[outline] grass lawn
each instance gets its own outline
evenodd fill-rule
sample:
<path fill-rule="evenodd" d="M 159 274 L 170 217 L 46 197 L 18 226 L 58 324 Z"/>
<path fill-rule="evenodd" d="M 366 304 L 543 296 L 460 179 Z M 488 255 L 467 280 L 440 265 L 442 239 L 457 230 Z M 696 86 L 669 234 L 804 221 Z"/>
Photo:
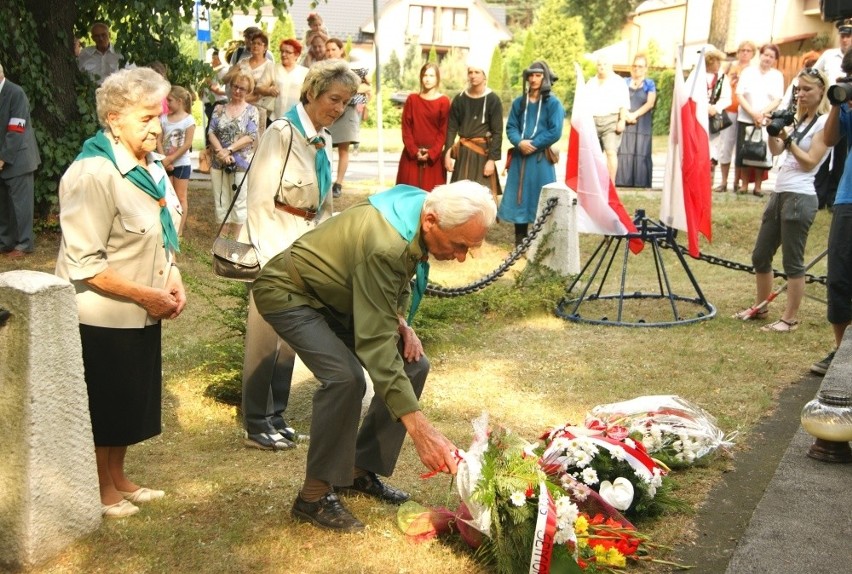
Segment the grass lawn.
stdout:
<path fill-rule="evenodd" d="M 425 298 L 414 326 L 423 337 L 433 368 L 421 402 L 424 411 L 461 449 L 471 441 L 471 420 L 486 410 L 493 420 L 532 440 L 548 428 L 568 422 L 580 423 L 592 406 L 652 394 L 679 394 L 712 412 L 725 432 L 739 431 L 734 450 L 703 467 L 674 472 L 678 496 L 694 508 L 708 503 L 707 492 L 740 457 L 749 457 L 749 434 L 754 425 L 774 409 L 776 395 L 784 388 L 796 384 L 811 363 L 823 357 L 833 343 L 823 304 L 807 298 L 800 309 L 800 330 L 785 335 L 762 333 L 757 322 L 734 321 L 729 315 L 753 303 L 754 276 L 689 259 L 690 266 L 707 298 L 719 310 L 715 319 L 667 329 L 643 329 L 593 326 L 565 321 L 552 313 L 567 281 L 528 273 L 518 276 L 527 263 L 523 260 L 494 285 L 472 295 L 447 299 Z M 459 543 L 448 539 L 413 545 L 397 528 L 395 507 L 351 497 L 346 503 L 368 527 L 363 534 L 335 535 L 291 520 L 289 510 L 303 476 L 306 446 L 278 454 L 243 448 L 239 409 L 206 396 L 212 384 L 227 384 L 238 378 L 240 336 L 226 321 L 239 306 L 243 287 L 212 277 L 209 252 L 215 230 L 209 188 L 193 182 L 181 265 L 189 290 L 189 303 L 182 317 L 164 324 L 164 434 L 128 450 L 127 470 L 138 483 L 166 490 L 167 496 L 128 519 L 104 522 L 100 529 L 32 572 L 37 573 L 353 573 L 487 573 Z M 701 246 L 705 252 L 748 264 L 764 200 L 714 194 L 713 243 Z M 512 233 L 509 225 L 497 224 L 474 259 L 464 264 L 433 263 L 431 281 L 450 286 L 465 284 L 495 269 L 508 254 Z M 421 480 L 422 468 L 411 442 L 407 440 L 392 483 L 412 493 L 414 499 L 426 505 L 455 505 L 454 489 L 447 476 Z M 660 544 L 687 544 L 698 537 L 691 513 L 685 512 L 638 524 Z M 288 415 L 296 429 L 309 429 L 315 380 L 303 368 L 296 373 Z M 0 259 L 0 272 L 22 267 L 51 273 L 59 236 L 43 232 L 35 255 L 16 263 Z M 656 282 L 650 248 L 628 259 L 628 290 L 653 291 Z M 643 207 L 652 217 L 658 213 L 659 193 L 630 191 L 621 193 L 629 212 Z M 809 236 L 808 260 L 825 248 L 830 214 L 820 211 Z M 676 292 L 689 295 L 687 282 L 667 253 L 663 253 Z M 337 208 L 343 208 L 366 196 L 369 184 L 353 184 Z M 585 262 L 601 239 L 597 236 L 581 236 L 581 261 Z M 809 284 L 807 294 L 824 299 L 823 287 Z M 770 310 L 771 318 L 779 316 L 783 295 Z M 825 274 L 824 260 L 811 271 L 818 276 Z M 636 569 L 645 572 L 665 571 L 648 565 Z M 657 312 L 649 307 L 636 313 Z"/>

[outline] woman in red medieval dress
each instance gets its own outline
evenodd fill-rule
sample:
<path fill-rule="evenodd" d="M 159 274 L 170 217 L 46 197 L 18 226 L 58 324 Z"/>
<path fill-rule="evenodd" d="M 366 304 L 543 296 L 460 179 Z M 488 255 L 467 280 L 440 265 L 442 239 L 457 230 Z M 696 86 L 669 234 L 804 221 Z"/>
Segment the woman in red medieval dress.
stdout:
<path fill-rule="evenodd" d="M 438 91 L 440 80 L 440 72 L 436 63 L 426 63 L 420 70 L 420 94 L 412 94 L 407 98 L 402 115 L 402 137 L 404 148 L 400 159 L 396 183 L 412 185 L 430 192 L 435 186 L 446 184 L 446 172 L 443 162 L 443 147 L 447 132 L 450 101 L 448 97 Z"/>

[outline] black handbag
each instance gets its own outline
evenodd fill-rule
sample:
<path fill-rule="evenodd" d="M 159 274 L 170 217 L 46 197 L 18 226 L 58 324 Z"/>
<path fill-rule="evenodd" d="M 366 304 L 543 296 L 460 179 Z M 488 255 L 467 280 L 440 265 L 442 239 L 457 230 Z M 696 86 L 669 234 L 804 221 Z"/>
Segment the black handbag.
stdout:
<path fill-rule="evenodd" d="M 260 266 L 256 251 L 252 245 L 221 236 L 222 231 L 233 208 L 253 163 L 254 155 L 249 164 L 246 175 L 237 187 L 230 205 L 222 221 L 212 248 L 213 268 L 214 274 L 222 278 L 246 282 L 251 282 L 256 279 L 260 271 Z M 290 124 L 291 135 L 284 163 L 285 170 L 292 146 L 293 134 L 292 124 Z"/>
<path fill-rule="evenodd" d="M 772 159 L 768 152 L 768 147 L 763 135 L 763 129 L 755 126 L 747 126 L 744 140 L 741 148 L 739 152 L 743 165 L 767 169 L 772 166 Z"/>
<path fill-rule="evenodd" d="M 709 116 L 708 127 L 711 134 L 717 133 L 731 126 L 733 122 L 725 111 L 722 111 L 714 115 Z"/>

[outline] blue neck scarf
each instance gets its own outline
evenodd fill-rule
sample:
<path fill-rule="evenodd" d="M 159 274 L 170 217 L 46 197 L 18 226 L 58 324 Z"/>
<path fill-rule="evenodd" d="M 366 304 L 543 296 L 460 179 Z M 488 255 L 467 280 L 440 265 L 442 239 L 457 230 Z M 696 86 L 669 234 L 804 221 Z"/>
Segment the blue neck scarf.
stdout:
<path fill-rule="evenodd" d="M 173 249 L 176 253 L 180 251 L 178 238 L 165 197 L 166 193 L 166 177 L 162 177 L 159 182 L 155 182 L 149 171 L 138 164 L 122 176 L 130 181 L 138 188 L 156 200 L 160 207 L 160 219 L 165 250 Z M 75 160 L 80 160 L 93 157 L 104 157 L 108 159 L 118 168 L 111 143 L 102 129 L 93 137 L 85 141 L 82 150 Z"/>
<path fill-rule="evenodd" d="M 322 151 L 325 146 L 325 142 L 319 134 L 307 141 L 316 148 L 315 159 L 315 170 L 319 191 L 319 205 L 322 205 L 327 194 L 331 186 L 331 166 L 327 154 Z M 299 132 L 302 136 L 306 138 L 306 133 L 299 117 L 297 106 L 295 105 L 282 116 L 289 121 Z"/>
<path fill-rule="evenodd" d="M 374 206 L 406 241 L 411 242 L 417 234 L 420 228 L 420 217 L 427 193 L 421 189 L 407 185 L 397 185 L 387 190 L 369 197 L 369 202 Z M 407 322 L 411 323 L 415 315 L 426 289 L 428 281 L 429 264 L 425 257 L 416 264 L 414 285 Z"/>

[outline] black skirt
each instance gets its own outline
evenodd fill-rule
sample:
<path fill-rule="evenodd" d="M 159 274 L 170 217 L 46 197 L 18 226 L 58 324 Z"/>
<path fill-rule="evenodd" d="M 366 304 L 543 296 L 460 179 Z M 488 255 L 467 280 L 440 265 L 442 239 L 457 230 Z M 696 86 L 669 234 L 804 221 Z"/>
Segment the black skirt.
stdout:
<path fill-rule="evenodd" d="M 161 433 L 162 364 L 161 355 L 161 327 L 159 323 L 139 329 L 121 329 L 80 325 L 80 330 L 89 406 L 95 446 L 126 446 L 138 443 Z"/>

